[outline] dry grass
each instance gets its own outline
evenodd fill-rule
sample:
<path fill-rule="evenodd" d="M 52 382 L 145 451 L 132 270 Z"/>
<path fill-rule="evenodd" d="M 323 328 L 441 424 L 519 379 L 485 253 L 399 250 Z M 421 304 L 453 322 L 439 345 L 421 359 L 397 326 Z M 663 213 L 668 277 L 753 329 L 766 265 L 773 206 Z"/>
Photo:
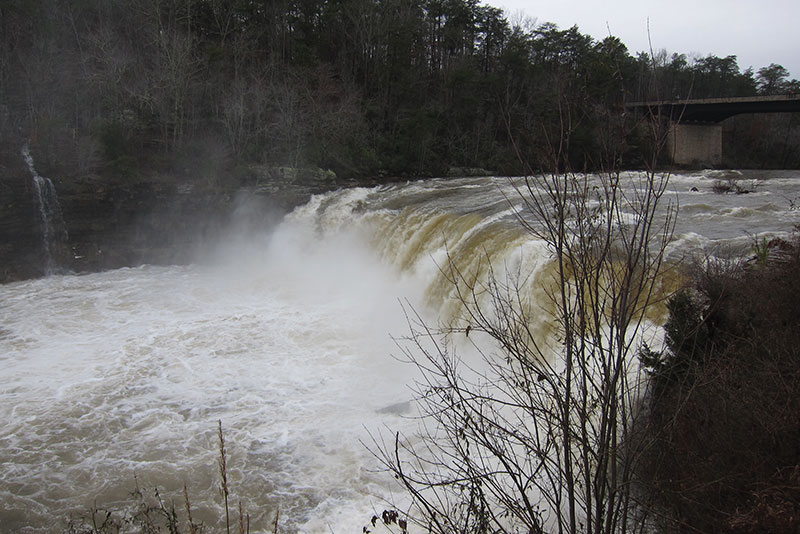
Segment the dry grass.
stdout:
<path fill-rule="evenodd" d="M 95 506 L 82 516 L 70 520 L 65 534 L 123 534 L 127 533 L 148 534 L 166 533 L 171 534 L 201 534 L 208 531 L 205 525 L 195 522 L 192 516 L 192 506 L 188 489 L 184 483 L 182 498 L 183 511 L 179 512 L 174 500 L 166 502 L 157 487 L 151 490 L 140 489 L 137 481 L 129 505 L 120 510 L 113 510 Z M 231 525 L 230 490 L 228 478 L 228 461 L 224 435 L 221 421 L 218 421 L 218 429 L 220 493 L 224 502 L 226 534 L 230 534 L 233 527 L 240 534 L 250 534 L 250 517 L 240 501 L 235 511 L 236 515 L 235 524 Z M 278 534 L 278 514 L 277 511 L 272 529 L 274 534 Z"/>

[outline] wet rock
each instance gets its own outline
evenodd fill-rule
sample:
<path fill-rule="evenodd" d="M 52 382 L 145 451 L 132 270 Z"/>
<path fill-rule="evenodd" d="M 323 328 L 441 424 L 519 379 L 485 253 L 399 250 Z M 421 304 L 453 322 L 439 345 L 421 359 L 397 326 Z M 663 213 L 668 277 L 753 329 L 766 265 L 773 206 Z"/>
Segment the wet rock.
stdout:
<path fill-rule="evenodd" d="M 92 175 L 70 180 L 53 179 L 68 234 L 66 246 L 55 260 L 60 270 L 79 273 L 146 264 L 180 264 L 193 261 L 198 250 L 218 238 L 234 216 L 241 217 L 242 198 L 257 199 L 247 204 L 258 213 L 249 215 L 251 225 L 274 223 L 285 213 L 308 200 L 309 195 L 336 188 L 335 176 L 322 172 L 285 181 L 282 174 L 251 181 L 244 187 L 209 187 L 158 175 L 147 181 L 113 183 Z M 30 177 L 23 165 L 0 167 L 0 277 L 0 283 L 44 275 L 44 255 L 41 232 L 37 224 L 35 199 L 30 184 Z"/>

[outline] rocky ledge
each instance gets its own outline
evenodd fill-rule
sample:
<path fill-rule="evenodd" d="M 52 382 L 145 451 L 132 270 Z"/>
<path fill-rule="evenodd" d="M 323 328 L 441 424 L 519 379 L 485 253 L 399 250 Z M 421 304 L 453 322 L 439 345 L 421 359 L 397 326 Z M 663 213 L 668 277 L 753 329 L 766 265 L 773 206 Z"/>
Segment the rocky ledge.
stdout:
<path fill-rule="evenodd" d="M 82 273 L 143 264 L 177 264 L 191 262 L 201 248 L 220 239 L 232 223 L 255 230 L 276 224 L 285 213 L 306 201 L 313 194 L 348 185 L 338 181 L 332 173 L 324 171 L 258 167 L 251 167 L 235 187 L 223 187 L 180 180 L 167 176 L 155 176 L 146 180 L 111 182 L 92 177 L 69 180 L 53 179 L 63 221 L 63 230 L 56 229 L 56 237 L 63 236 L 46 246 L 39 201 L 30 173 L 23 165 L 0 168 L 0 283 L 42 276 L 50 271 Z"/>

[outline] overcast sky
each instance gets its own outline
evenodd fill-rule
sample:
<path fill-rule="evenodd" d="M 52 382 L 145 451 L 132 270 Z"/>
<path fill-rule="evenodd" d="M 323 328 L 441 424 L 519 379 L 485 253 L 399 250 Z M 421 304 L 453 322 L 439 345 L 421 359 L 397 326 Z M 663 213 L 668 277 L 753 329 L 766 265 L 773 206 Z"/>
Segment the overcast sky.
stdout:
<path fill-rule="evenodd" d="M 648 19 L 650 40 L 654 51 L 665 49 L 670 53 L 685 53 L 689 58 L 713 54 L 720 57 L 736 54 L 741 72 L 751 65 L 755 71 L 772 63 L 779 63 L 789 70 L 791 78 L 800 78 L 800 0 L 608 0 L 604 2 L 600 0 L 485 0 L 481 3 L 503 8 L 513 23 L 516 13 L 522 11 L 538 23 L 555 22 L 562 30 L 577 24 L 582 33 L 601 39 L 611 34 L 620 38 L 633 56 L 639 51 L 648 51 Z"/>

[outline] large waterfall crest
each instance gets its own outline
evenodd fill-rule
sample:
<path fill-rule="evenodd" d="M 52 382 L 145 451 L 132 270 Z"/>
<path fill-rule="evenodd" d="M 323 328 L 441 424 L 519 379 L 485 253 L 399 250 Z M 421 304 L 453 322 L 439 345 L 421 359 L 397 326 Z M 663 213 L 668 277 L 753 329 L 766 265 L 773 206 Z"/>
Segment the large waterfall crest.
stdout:
<path fill-rule="evenodd" d="M 483 180 L 474 182 L 448 181 L 343 190 L 315 196 L 307 204 L 296 209 L 284 222 L 284 227 L 303 228 L 319 245 L 348 234 L 370 252 L 391 277 L 401 282 L 404 293 L 393 298 L 405 298 L 430 320 L 456 328 L 465 328 L 469 321 L 465 302 L 476 297 L 487 310 L 491 305 L 487 284 L 498 279 L 510 287 L 518 286 L 520 299 L 531 316 L 542 316 L 541 309 L 551 305 L 540 284 L 530 284 L 531 280 L 549 277 L 550 256 L 543 242 L 535 238 L 518 223 L 517 214 L 521 207 L 513 202 L 522 200 L 513 190 L 504 195 L 498 194 L 498 187 L 513 187 L 505 180 Z M 350 254 L 346 249 L 340 249 L 340 254 Z M 471 194 L 462 195 L 465 188 Z"/>

